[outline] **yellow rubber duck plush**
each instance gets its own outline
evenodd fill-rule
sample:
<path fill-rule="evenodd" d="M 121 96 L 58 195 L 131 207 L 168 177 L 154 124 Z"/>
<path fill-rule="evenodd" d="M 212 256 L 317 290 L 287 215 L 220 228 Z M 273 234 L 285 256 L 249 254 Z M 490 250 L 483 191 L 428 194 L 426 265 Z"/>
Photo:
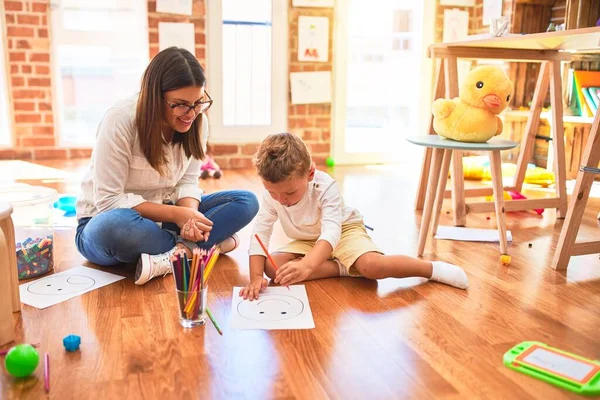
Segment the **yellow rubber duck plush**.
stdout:
<path fill-rule="evenodd" d="M 432 111 L 434 117 L 433 128 L 437 134 L 448 139 L 464 142 L 486 142 L 494 136 L 502 133 L 503 127 L 501 119 L 497 116 L 507 107 L 513 92 L 513 85 L 511 81 L 502 70 L 494 66 L 481 66 L 473 69 L 469 72 L 459 90 L 459 98 L 451 99 L 438 99 L 433 102 Z"/>

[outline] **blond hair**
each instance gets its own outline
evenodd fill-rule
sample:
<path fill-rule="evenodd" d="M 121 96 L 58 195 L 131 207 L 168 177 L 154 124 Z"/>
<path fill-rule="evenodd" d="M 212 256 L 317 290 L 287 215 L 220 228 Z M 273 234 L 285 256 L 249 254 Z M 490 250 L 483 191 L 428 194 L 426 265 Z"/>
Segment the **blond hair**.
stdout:
<path fill-rule="evenodd" d="M 260 177 L 266 181 L 273 183 L 278 183 L 286 180 L 292 177 L 301 177 L 307 175 L 310 171 L 312 162 L 310 153 L 305 143 L 296 135 L 289 133 L 276 133 L 268 136 L 261 144 L 253 160 L 255 166 Z"/>

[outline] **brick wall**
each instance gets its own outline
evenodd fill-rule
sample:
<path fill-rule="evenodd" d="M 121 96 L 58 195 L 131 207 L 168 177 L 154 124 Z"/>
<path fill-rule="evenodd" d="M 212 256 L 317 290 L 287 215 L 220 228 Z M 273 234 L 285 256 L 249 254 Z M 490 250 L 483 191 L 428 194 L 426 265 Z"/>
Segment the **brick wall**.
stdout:
<path fill-rule="evenodd" d="M 13 134 L 15 147 L 8 149 L 0 149 L 0 158 L 32 159 L 90 157 L 91 149 L 66 149 L 57 147 L 58 141 L 53 125 L 51 59 L 49 16 L 49 0 L 4 0 L 8 48 L 9 70 L 9 89 L 11 93 L 15 122 Z M 303 137 L 308 144 L 317 162 L 322 164 L 330 152 L 331 105 L 294 105 L 288 104 L 288 122 L 289 130 Z M 191 22 L 195 24 L 196 56 L 205 67 L 206 63 L 206 23 L 205 0 L 193 0 L 193 16 L 181 16 L 156 12 L 156 0 L 148 0 L 148 14 L 150 57 L 158 53 L 158 22 Z M 332 70 L 332 39 L 330 43 L 328 63 L 309 63 L 297 61 L 297 20 L 299 15 L 326 16 L 330 18 L 330 39 L 333 38 L 333 9 L 307 8 L 293 8 L 289 0 L 289 42 L 289 72 Z M 217 144 L 209 146 L 221 168 L 245 168 L 251 166 L 251 159 L 258 144 L 226 145 Z"/>
<path fill-rule="evenodd" d="M 193 23 L 195 26 L 195 56 L 204 67 L 206 63 L 206 49 L 205 20 L 206 15 L 205 8 L 205 0 L 193 0 L 192 16 L 188 16 L 171 14 L 167 14 L 156 12 L 156 0 L 148 0 L 148 21 L 150 56 L 151 59 L 159 52 L 158 29 L 159 22 L 176 22 Z"/>
<path fill-rule="evenodd" d="M 53 123 L 51 59 L 49 15 L 49 0 L 4 0 L 5 22 L 6 32 L 8 52 L 9 86 L 14 114 L 14 147 L 10 149 L 0 149 L 0 158 L 36 159 L 89 157 L 91 149 L 66 149 L 57 147 L 58 142 Z M 333 48 L 334 10 L 330 8 L 293 8 L 291 0 L 287 0 L 289 5 L 289 72 L 332 70 Z M 288 129 L 302 137 L 307 142 L 316 162 L 320 164 L 329 156 L 331 149 L 331 105 L 294 105 L 288 104 Z M 330 22 L 329 63 L 297 62 L 298 20 L 299 15 L 326 16 Z M 156 0 L 148 0 L 148 12 L 150 57 L 158 53 L 158 22 L 191 22 L 195 24 L 196 57 L 206 66 L 206 20 L 205 0 L 193 0 L 193 16 L 180 16 L 156 12 Z M 257 143 L 235 145 L 215 144 L 209 147 L 221 168 L 249 168 Z M 469 33 L 485 32 L 488 28 L 481 25 L 482 0 L 476 0 L 476 6 L 463 8 L 471 13 Z M 436 40 L 442 40 L 443 9 L 438 0 L 436 7 Z M 509 15 L 512 6 L 512 0 L 504 0 L 504 15 Z"/>
<path fill-rule="evenodd" d="M 48 0 L 4 0 L 4 14 L 5 22 L 0 25 L 6 27 L 7 66 L 9 77 L 7 81 L 12 101 L 9 108 L 13 112 L 14 123 L 12 132 L 14 147 L 10 149 L 0 149 L 0 158 L 15 158 L 36 159 L 69 157 L 70 151 L 66 149 L 57 149 L 53 121 L 52 98 L 51 57 L 49 33 L 49 9 Z"/>

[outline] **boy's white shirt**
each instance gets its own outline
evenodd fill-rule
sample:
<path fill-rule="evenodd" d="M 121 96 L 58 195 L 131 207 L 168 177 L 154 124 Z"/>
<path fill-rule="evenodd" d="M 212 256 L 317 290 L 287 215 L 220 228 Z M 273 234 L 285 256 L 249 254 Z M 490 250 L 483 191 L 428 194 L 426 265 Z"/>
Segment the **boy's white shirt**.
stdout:
<path fill-rule="evenodd" d="M 272 233 L 274 223 L 279 219 L 285 233 L 290 239 L 299 240 L 327 240 L 335 250 L 340 240 L 343 225 L 363 222 L 363 217 L 357 210 L 344 205 L 343 199 L 335 180 L 324 172 L 316 170 L 313 180 L 308 183 L 308 188 L 302 199 L 295 205 L 287 207 L 274 200 L 267 191 L 264 192 L 260 209 L 254 227 L 249 250 L 249 255 L 265 255 L 254 234 L 258 234 L 268 249 L 270 237 Z"/>

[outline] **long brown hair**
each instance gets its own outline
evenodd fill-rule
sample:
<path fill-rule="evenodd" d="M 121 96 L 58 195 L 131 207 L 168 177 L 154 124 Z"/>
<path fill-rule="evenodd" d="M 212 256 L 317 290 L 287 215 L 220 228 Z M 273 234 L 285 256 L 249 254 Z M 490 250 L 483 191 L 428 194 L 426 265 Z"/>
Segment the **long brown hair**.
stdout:
<path fill-rule="evenodd" d="M 169 91 L 191 86 L 203 87 L 207 83 L 203 68 L 195 57 L 187 50 L 175 47 L 170 47 L 158 53 L 152 60 L 146 69 L 143 76 L 136 111 L 136 123 L 141 149 L 151 166 L 162 174 L 168 162 L 163 148 L 162 124 L 164 116 L 164 93 Z M 183 135 L 175 131 L 172 142 L 183 146 L 186 156 L 200 159 L 204 159 L 204 152 L 201 145 L 202 125 L 203 115 L 199 115 L 193 122 L 189 131 Z"/>

